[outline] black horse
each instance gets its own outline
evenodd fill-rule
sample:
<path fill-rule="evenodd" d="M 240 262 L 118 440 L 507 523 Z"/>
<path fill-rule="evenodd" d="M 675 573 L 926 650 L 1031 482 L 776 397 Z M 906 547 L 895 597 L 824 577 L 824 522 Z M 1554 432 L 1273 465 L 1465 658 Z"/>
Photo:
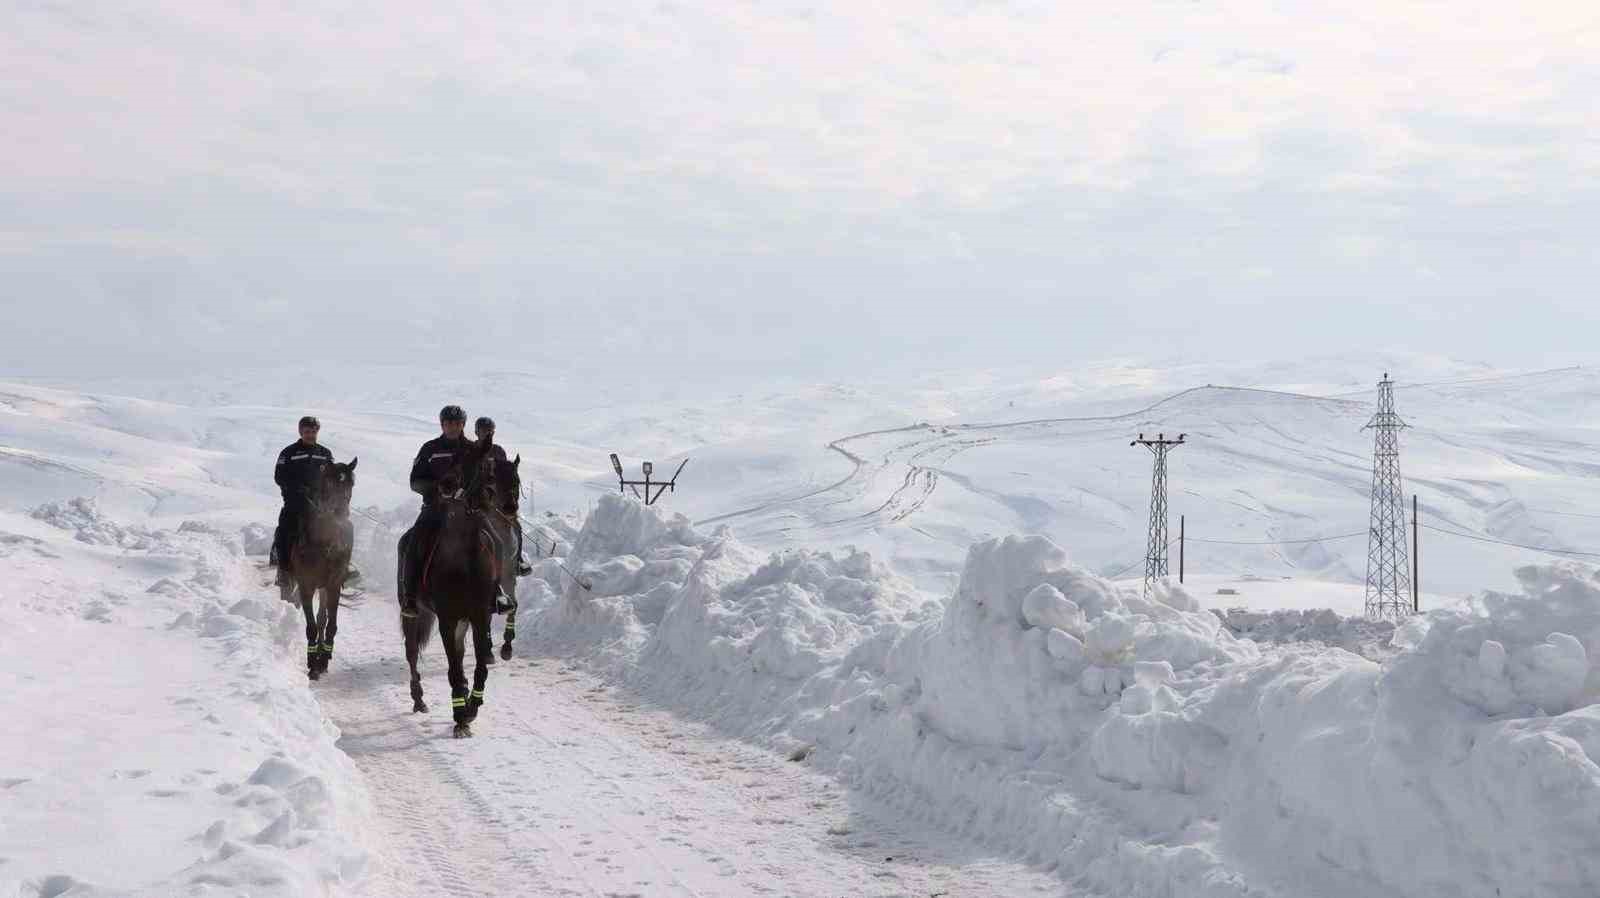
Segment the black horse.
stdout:
<path fill-rule="evenodd" d="M 296 589 L 306 622 L 308 677 L 314 681 L 329 668 L 336 634 L 340 594 L 346 579 L 353 546 L 353 530 L 349 515 L 358 458 L 346 464 L 331 464 L 323 467 L 307 498 L 309 508 L 300 530 L 291 540 L 289 554 L 289 582 L 281 587 L 281 598 L 292 603 Z M 313 601 L 319 589 L 323 595 L 320 608 L 314 612 Z"/>
<path fill-rule="evenodd" d="M 514 560 L 520 551 L 518 517 L 520 505 L 521 485 L 519 471 L 520 459 L 520 455 L 512 459 L 496 458 L 494 466 L 497 504 L 487 510 L 486 522 L 495 535 L 504 560 L 499 569 L 499 584 L 506 597 L 515 598 L 517 585 L 517 568 Z M 501 658 L 507 660 L 513 656 L 517 608 L 514 603 L 506 613 Z"/>
<path fill-rule="evenodd" d="M 499 564 L 493 539 L 486 529 L 485 515 L 498 505 L 494 460 L 485 452 L 469 450 L 456 474 L 466 485 L 459 497 L 441 497 L 443 520 L 433 545 L 410 545 L 409 534 L 401 539 L 401 558 L 409 550 L 423 553 L 423 573 L 417 588 L 417 613 L 414 617 L 401 616 L 415 714 L 427 711 L 417 661 L 421 648 L 427 644 L 437 621 L 446 652 L 456 738 L 471 737 L 471 725 L 481 707 L 492 653 L 489 628 Z M 466 631 L 471 628 L 475 653 L 473 684 L 469 692 L 464 667 Z"/>

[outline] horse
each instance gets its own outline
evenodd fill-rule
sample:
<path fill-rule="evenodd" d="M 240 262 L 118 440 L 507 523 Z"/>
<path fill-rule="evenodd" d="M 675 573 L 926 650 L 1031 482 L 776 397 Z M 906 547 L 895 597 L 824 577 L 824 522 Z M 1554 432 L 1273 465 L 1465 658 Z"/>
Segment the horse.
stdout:
<path fill-rule="evenodd" d="M 280 589 L 283 600 L 293 603 L 296 590 L 306 621 L 308 678 L 314 681 L 327 671 L 333 652 L 341 590 L 346 580 L 353 544 L 353 530 L 349 515 L 358 459 L 354 458 L 347 464 L 332 464 L 324 466 L 307 497 L 308 510 L 300 530 L 290 543 L 288 581 Z M 320 609 L 314 613 L 313 602 L 318 590 L 323 594 Z"/>
<path fill-rule="evenodd" d="M 521 547 L 518 542 L 518 517 L 520 503 L 521 487 L 519 472 L 520 459 L 519 455 L 510 460 L 496 458 L 494 468 L 498 503 L 487 510 L 485 518 L 501 548 L 503 561 L 499 570 L 499 582 L 503 593 L 514 602 L 506 614 L 500 657 L 506 661 L 513 656 L 517 607 L 515 603 L 517 584 L 517 553 Z"/>
<path fill-rule="evenodd" d="M 401 558 L 408 549 L 426 553 L 422 577 L 417 587 L 416 616 L 400 615 L 415 714 L 428 711 L 417 666 L 419 651 L 427 644 L 437 621 L 446 652 L 456 738 L 472 737 L 471 727 L 482 704 L 492 652 L 489 629 L 497 574 L 493 541 L 485 529 L 486 512 L 496 507 L 497 493 L 493 459 L 486 452 L 473 448 L 456 468 L 457 479 L 467 485 L 457 495 L 440 497 L 442 520 L 433 546 L 408 546 L 409 534 L 401 539 Z M 465 636 L 469 627 L 474 638 L 475 668 L 470 692 L 464 670 Z"/>

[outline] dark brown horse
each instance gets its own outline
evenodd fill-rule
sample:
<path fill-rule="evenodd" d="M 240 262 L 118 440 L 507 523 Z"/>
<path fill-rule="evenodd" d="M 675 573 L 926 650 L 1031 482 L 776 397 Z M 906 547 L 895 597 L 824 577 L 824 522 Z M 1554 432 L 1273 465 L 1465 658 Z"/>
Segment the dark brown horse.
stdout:
<path fill-rule="evenodd" d="M 499 572 L 499 585 L 506 596 L 515 599 L 517 586 L 517 569 L 515 561 L 520 550 L 518 520 L 521 492 L 519 469 L 521 460 L 519 455 L 512 460 L 497 459 L 494 466 L 496 484 L 497 502 L 486 515 L 486 521 L 499 543 L 503 560 Z M 512 657 L 516 628 L 517 607 L 514 603 L 506 614 L 500 658 L 508 660 Z"/>
<path fill-rule="evenodd" d="M 306 622 L 308 677 L 314 681 L 329 668 L 336 634 L 340 594 L 346 578 L 353 545 L 353 530 L 349 515 L 358 458 L 348 463 L 325 465 L 307 498 L 309 508 L 300 531 L 291 539 L 289 555 L 289 582 L 281 587 L 281 598 L 293 602 L 296 589 Z M 322 594 L 321 608 L 314 611 L 313 603 L 319 589 Z"/>
<path fill-rule="evenodd" d="M 423 573 L 417 589 L 417 615 L 401 617 L 415 713 L 427 712 L 417 661 L 437 622 L 447 655 L 455 737 L 471 737 L 471 725 L 481 707 L 492 654 L 489 628 L 499 564 L 484 517 L 498 507 L 494 459 L 476 448 L 466 454 L 455 479 L 465 484 L 459 496 L 441 497 L 443 520 L 433 545 L 409 545 L 409 534 L 401 539 L 401 555 L 409 550 L 424 553 Z M 471 629 L 476 660 L 472 686 L 469 691 L 464 666 L 466 632 Z"/>

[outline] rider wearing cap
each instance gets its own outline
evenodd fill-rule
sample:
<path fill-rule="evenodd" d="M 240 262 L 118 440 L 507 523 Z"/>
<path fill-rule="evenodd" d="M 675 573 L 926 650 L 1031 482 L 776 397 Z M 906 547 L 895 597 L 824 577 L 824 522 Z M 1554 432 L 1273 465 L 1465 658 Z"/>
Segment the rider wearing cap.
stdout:
<path fill-rule="evenodd" d="M 298 426 L 300 439 L 286 447 L 280 452 L 276 462 L 274 479 L 280 490 L 284 502 L 268 563 L 278 566 L 277 584 L 281 586 L 289 581 L 288 558 L 291 541 L 298 532 L 309 505 L 308 499 L 310 491 L 318 481 L 323 467 L 332 462 L 332 451 L 318 444 L 320 424 L 317 418 L 308 415 L 300 419 Z"/>
<path fill-rule="evenodd" d="M 494 442 L 495 423 L 491 417 L 483 416 L 474 421 L 474 432 L 480 447 L 485 447 L 497 464 L 509 464 L 508 455 L 504 448 Z M 533 572 L 523 548 L 524 544 L 523 526 L 520 516 L 512 514 L 511 519 L 517 538 L 518 577 L 527 576 Z M 507 510 L 514 510 L 516 503 L 509 501 L 503 505 Z"/>
<path fill-rule="evenodd" d="M 426 547 L 431 547 L 437 539 L 445 517 L 441 498 L 466 486 L 458 480 L 466 456 L 476 445 L 464 436 L 466 416 L 462 407 L 453 404 L 445 406 L 439 413 L 441 436 L 427 442 L 419 449 L 410 474 L 410 488 L 423 496 L 423 506 L 413 527 L 403 538 L 401 592 L 402 615 L 414 615 L 416 598 L 425 563 Z M 509 604 L 496 579 L 497 604 Z M 484 529 L 486 536 L 499 547 L 491 530 Z"/>
<path fill-rule="evenodd" d="M 461 487 L 458 472 L 466 453 L 473 448 L 473 443 L 464 436 L 466 414 L 460 406 L 452 404 L 444 407 L 439 414 L 441 435 L 423 444 L 414 461 L 410 476 L 410 488 L 423 497 L 423 505 L 411 530 L 406 536 L 408 546 L 427 547 L 433 545 L 444 519 L 441 497 Z M 401 558 L 402 570 L 400 602 L 404 613 L 413 613 L 426 551 L 404 551 Z"/>

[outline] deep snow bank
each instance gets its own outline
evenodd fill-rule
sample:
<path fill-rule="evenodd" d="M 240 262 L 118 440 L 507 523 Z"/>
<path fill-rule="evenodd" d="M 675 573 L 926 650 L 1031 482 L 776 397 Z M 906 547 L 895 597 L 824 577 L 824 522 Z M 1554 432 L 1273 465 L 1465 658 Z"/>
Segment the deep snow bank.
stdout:
<path fill-rule="evenodd" d="M 26 895 L 323 894 L 360 876 L 368 857 L 362 842 L 367 803 L 364 787 L 305 683 L 300 614 L 260 588 L 238 537 L 196 522 L 163 531 L 109 520 L 90 499 L 43 505 L 26 516 L 0 512 L 0 554 L 7 574 L 0 586 L 0 627 L 17 636 L 0 656 L 9 688 L 0 726 L 0 893 Z"/>
<path fill-rule="evenodd" d="M 1352 652 L 1374 661 L 1384 661 L 1394 654 L 1393 638 L 1396 625 L 1391 621 L 1342 616 L 1331 609 L 1290 609 L 1266 611 L 1232 607 L 1225 610 L 1212 609 L 1231 634 L 1256 641 L 1281 645 L 1291 643 L 1315 643 Z"/>
<path fill-rule="evenodd" d="M 1431 613 L 1401 630 L 1393 658 L 1381 665 L 1340 649 L 1307 644 L 1263 645 L 1236 637 L 1179 588 L 1163 588 L 1146 600 L 1073 565 L 1061 549 L 1040 537 L 993 539 L 972 547 L 956 591 L 940 603 L 926 600 L 867 555 L 793 552 L 762 559 L 722 530 L 709 536 L 627 499 L 607 497 L 575 538 L 570 557 L 545 562 L 531 597 L 545 650 L 577 654 L 664 701 L 835 773 L 859 788 L 970 835 L 1053 864 L 1070 878 L 1113 893 L 1150 895 L 1482 894 L 1569 895 L 1600 889 L 1600 715 L 1594 659 L 1600 640 L 1600 584 L 1586 568 L 1524 568 L 1522 595 L 1487 594 L 1473 607 Z"/>

